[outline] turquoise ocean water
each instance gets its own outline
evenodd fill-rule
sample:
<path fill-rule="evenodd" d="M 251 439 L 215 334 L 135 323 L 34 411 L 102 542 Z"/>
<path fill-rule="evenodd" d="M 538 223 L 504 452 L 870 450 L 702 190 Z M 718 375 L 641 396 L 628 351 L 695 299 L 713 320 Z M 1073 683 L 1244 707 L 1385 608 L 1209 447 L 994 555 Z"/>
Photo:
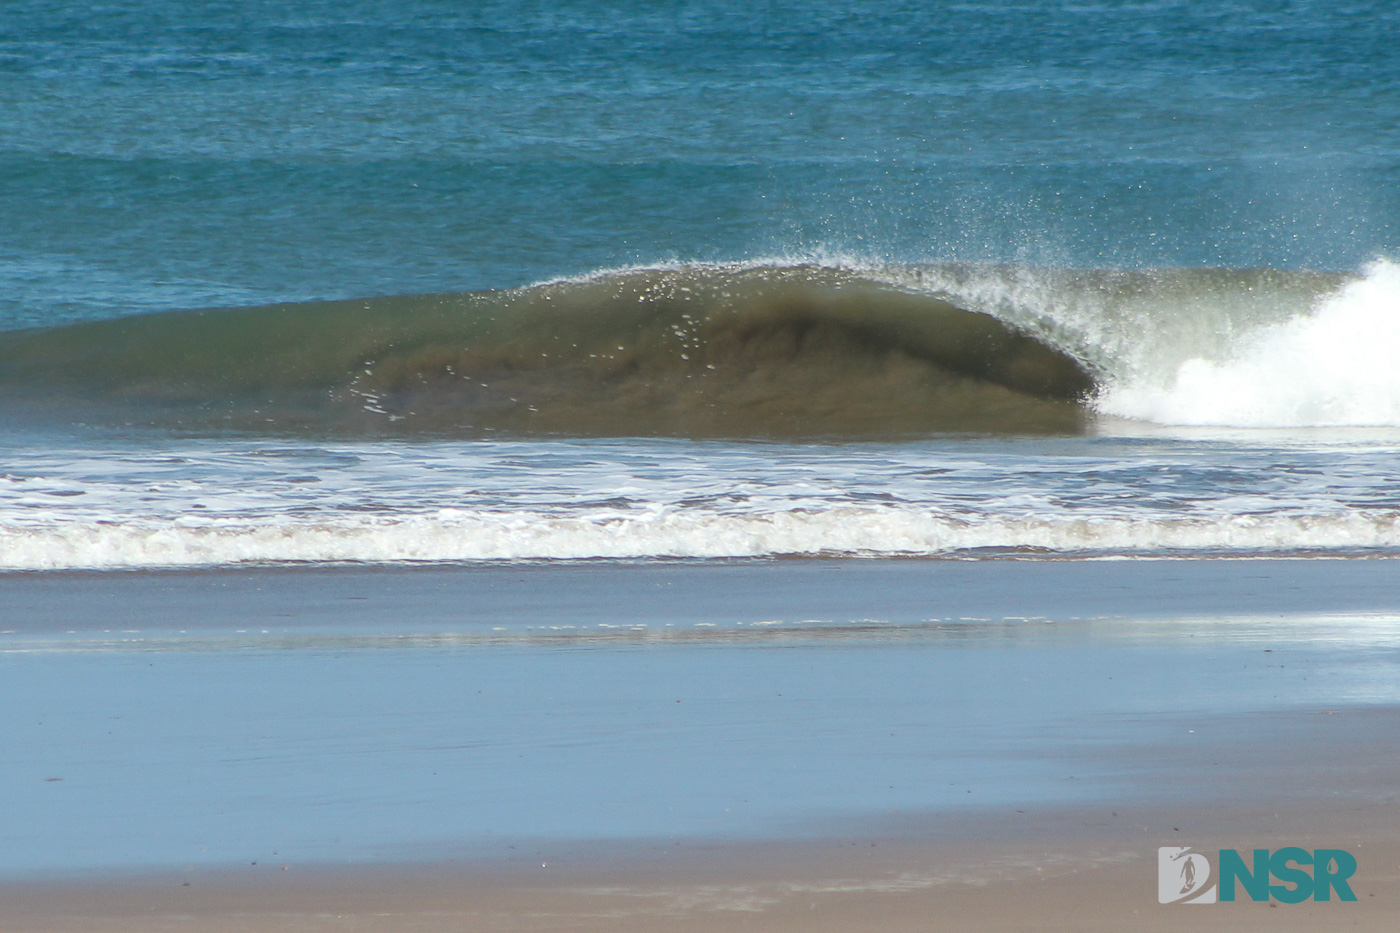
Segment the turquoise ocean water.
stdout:
<path fill-rule="evenodd" d="M 863 261 L 967 261 L 1102 268 L 1213 266 L 1352 271 L 1399 248 L 1397 13 L 1387 2 L 1198 4 L 1166 2 L 1042 3 L 739 3 L 155 2 L 75 4 L 13 0 L 0 18 L 0 321 L 28 327 L 159 310 L 509 287 L 632 264 L 846 256 Z"/>

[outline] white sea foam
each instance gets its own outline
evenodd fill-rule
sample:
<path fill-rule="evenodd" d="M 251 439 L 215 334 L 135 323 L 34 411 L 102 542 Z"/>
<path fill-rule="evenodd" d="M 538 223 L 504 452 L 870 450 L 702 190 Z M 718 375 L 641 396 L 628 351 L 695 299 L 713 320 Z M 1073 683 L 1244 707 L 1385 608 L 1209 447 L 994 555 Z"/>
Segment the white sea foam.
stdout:
<path fill-rule="evenodd" d="M 1196 356 L 1183 361 L 1165 380 L 1132 371 L 1112 381 L 1098 401 L 1099 410 L 1109 414 L 1163 424 L 1262 427 L 1400 426 L 1400 265 L 1378 260 L 1363 275 L 1322 300 L 1312 312 L 1239 335 L 1223 356 Z"/>
<path fill-rule="evenodd" d="M 1029 555 L 1148 556 L 1167 553 L 1275 554 L 1292 552 L 1400 555 L 1400 494 L 1394 491 L 1394 445 L 1373 439 L 1255 440 L 1083 437 L 1034 440 L 948 437 L 898 444 L 791 444 L 633 439 L 318 443 L 228 438 L 184 439 L 142 435 L 97 440 L 19 435 L 0 445 L 0 570 L 186 567 L 268 562 L 408 562 L 549 559 L 743 558 L 787 555 L 974 556 L 993 550 Z"/>
<path fill-rule="evenodd" d="M 883 557 L 952 555 L 982 549 L 1004 549 L 1026 553 L 1106 553 L 1126 556 L 1174 551 L 1261 553 L 1400 548 L 1400 514 L 1394 511 L 1329 515 L 1236 515 L 1199 518 L 1104 517 L 985 517 L 973 520 L 893 507 L 846 507 L 814 512 L 796 511 L 748 515 L 726 515 L 678 510 L 628 517 L 605 513 L 564 517 L 529 512 L 493 513 L 445 510 L 429 515 L 361 517 L 343 516 L 330 520 L 200 520 L 44 523 L 0 529 L 0 568 L 9 569 L 180 567 L 266 562 L 425 562 L 542 559 L 702 558 L 835 555 Z"/>

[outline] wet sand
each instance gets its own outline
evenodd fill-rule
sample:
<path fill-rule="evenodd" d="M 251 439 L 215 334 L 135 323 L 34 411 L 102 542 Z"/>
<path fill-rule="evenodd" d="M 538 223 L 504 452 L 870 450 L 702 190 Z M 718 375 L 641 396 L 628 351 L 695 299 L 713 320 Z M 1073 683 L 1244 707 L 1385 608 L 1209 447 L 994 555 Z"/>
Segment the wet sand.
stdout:
<path fill-rule="evenodd" d="M 563 848 L 529 863 L 401 865 L 360 868 L 268 865 L 235 870 L 169 872 L 137 877 L 0 886 L 0 927 L 12 933 L 185 930 L 197 933 L 311 931 L 569 930 L 786 931 L 1066 930 L 1393 930 L 1400 913 L 1400 846 L 1393 828 L 1400 816 L 1393 799 L 1345 807 L 1295 802 L 1287 811 L 1242 804 L 1232 808 L 1094 808 L 1015 815 L 988 815 L 976 826 L 958 827 L 944 839 L 928 824 L 929 839 L 863 837 L 734 846 L 677 843 Z M 1155 898 L 1156 845 L 1188 842 L 1202 849 L 1343 846 L 1358 858 L 1354 902 L 1255 903 L 1240 892 L 1238 903 L 1160 905 Z"/>
<path fill-rule="evenodd" d="M 0 576 L 0 692 L 7 814 L 0 826 L 0 930 L 637 930 L 1392 929 L 1400 915 L 1400 596 L 1394 561 L 851 562 L 519 566 L 393 570 L 340 569 Z M 1156 903 L 1157 847 L 1342 848 L 1357 856 L 1356 903 L 1165 905 Z"/>

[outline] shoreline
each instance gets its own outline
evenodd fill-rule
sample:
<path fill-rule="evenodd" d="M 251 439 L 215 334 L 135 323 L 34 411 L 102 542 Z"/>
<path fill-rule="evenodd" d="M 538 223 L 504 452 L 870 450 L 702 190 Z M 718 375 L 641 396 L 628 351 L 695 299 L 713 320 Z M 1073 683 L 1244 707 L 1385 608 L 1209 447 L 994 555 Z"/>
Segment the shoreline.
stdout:
<path fill-rule="evenodd" d="M 205 632 L 245 624 L 250 616 L 277 627 L 391 631 L 557 622 L 638 624 L 790 620 L 924 622 L 1047 619 L 1060 621 L 1319 616 L 1343 614 L 1400 615 L 1400 588 L 1394 587 L 1397 557 L 1362 558 L 1147 558 L 1126 560 L 966 560 L 821 558 L 634 561 L 597 560 L 420 565 L 265 566 L 154 570 L 0 571 L 0 631 L 9 636 L 99 632 L 108 627 Z M 411 616 L 411 625 L 391 621 L 395 616 Z"/>

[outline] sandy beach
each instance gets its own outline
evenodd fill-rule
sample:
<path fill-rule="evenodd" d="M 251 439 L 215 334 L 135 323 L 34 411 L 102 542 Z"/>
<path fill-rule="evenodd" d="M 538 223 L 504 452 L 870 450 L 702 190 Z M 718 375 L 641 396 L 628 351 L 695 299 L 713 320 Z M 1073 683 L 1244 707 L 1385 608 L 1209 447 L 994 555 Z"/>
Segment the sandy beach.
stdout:
<path fill-rule="evenodd" d="M 0 888 L 0 922 L 5 930 L 28 933 L 167 930 L 222 931 L 635 930 L 878 931 L 1159 930 L 1238 930 L 1393 929 L 1400 888 L 1400 849 L 1391 830 L 1397 815 L 1392 798 L 1344 807 L 1293 801 L 1287 812 L 1245 805 L 1186 813 L 1141 807 L 984 816 L 974 825 L 928 828 L 928 841 L 867 836 L 785 844 L 737 846 L 671 843 L 544 848 L 512 864 L 439 864 L 361 868 L 250 866 L 236 870 L 167 872 L 148 876 L 80 882 L 12 884 Z M 1200 847 L 1326 846 L 1343 839 L 1362 867 L 1351 881 L 1358 901 L 1294 904 L 1241 902 L 1200 906 L 1156 904 L 1155 843 L 1187 840 Z"/>

